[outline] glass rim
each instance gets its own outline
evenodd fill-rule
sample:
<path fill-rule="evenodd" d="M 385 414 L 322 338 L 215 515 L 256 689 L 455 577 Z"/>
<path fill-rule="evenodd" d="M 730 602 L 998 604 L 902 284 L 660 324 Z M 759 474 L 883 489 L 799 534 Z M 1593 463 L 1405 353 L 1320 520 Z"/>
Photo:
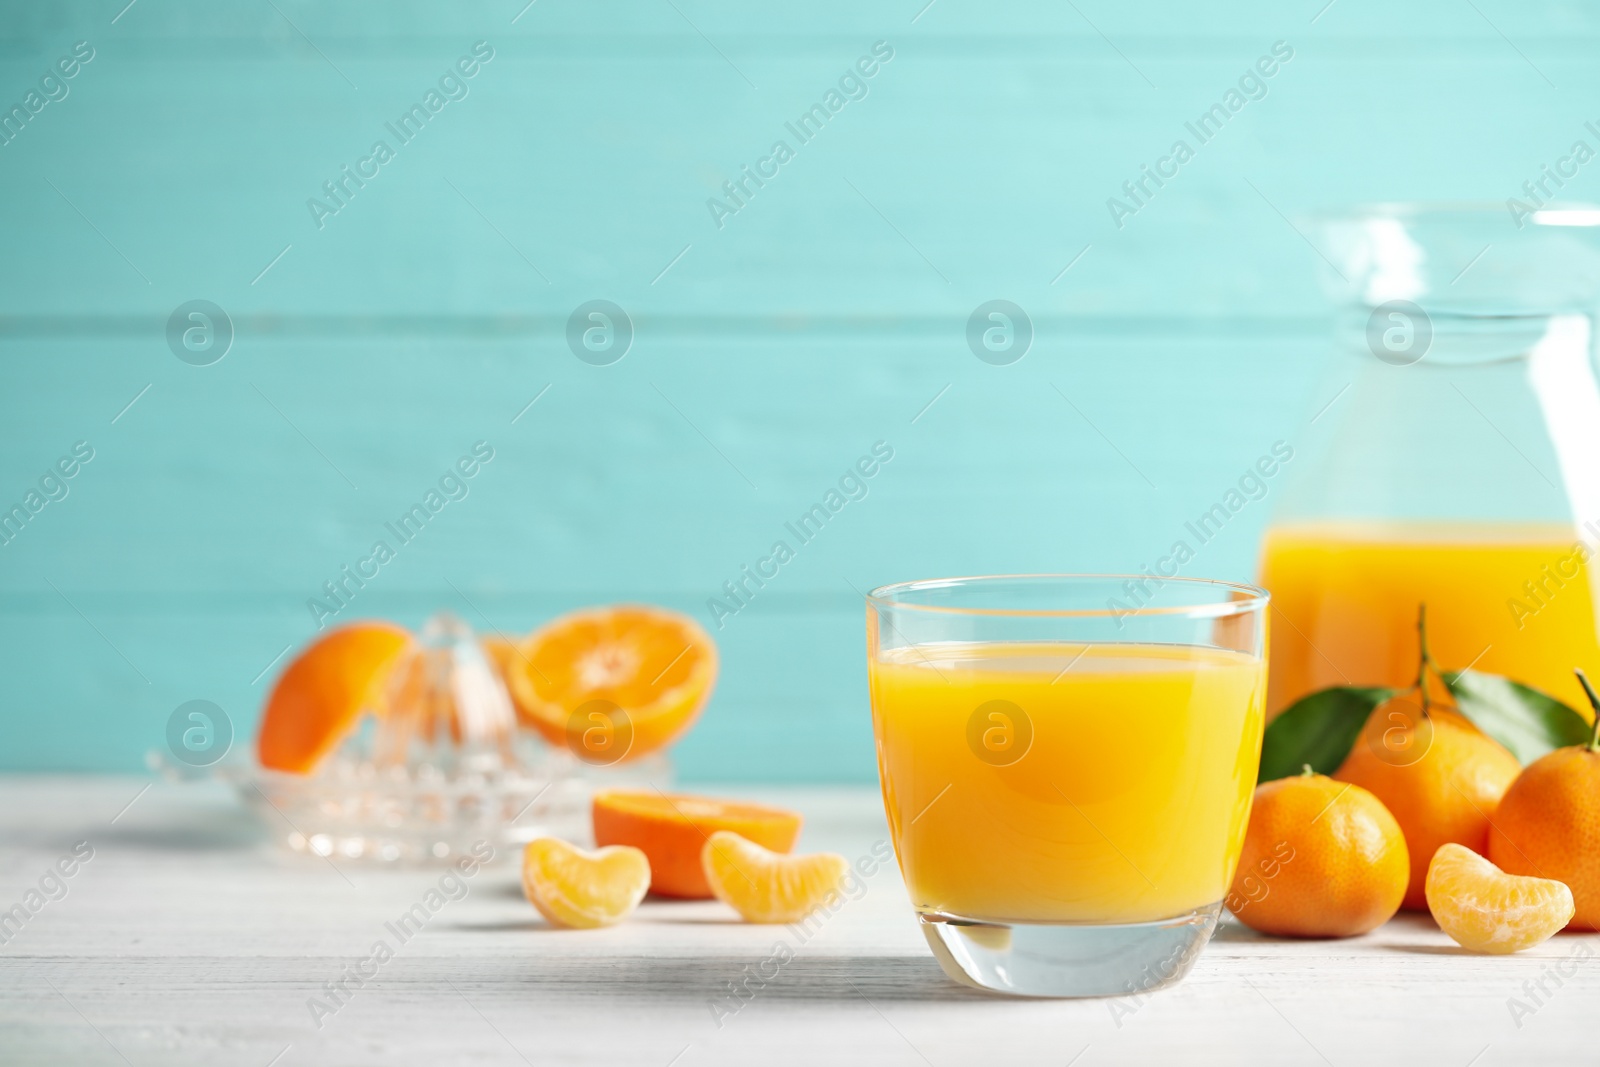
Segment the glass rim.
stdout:
<path fill-rule="evenodd" d="M 1193 618 L 1222 618 L 1245 614 L 1263 608 L 1270 602 L 1271 594 L 1265 589 L 1246 583 L 1204 578 L 1162 577 L 1139 573 L 1108 573 L 1066 572 L 974 575 L 907 581 L 879 586 L 866 594 L 865 599 L 871 605 L 939 614 L 1010 617 L 1119 618 L 1133 616 L 1183 616 Z M 1048 609 L 1016 608 L 957 607 L 894 599 L 908 593 L 1005 581 L 1036 581 L 1040 580 L 1083 582 L 1155 581 L 1160 585 L 1175 583 L 1196 588 L 1206 587 L 1243 594 L 1243 598 L 1209 603 L 1190 603 L 1167 606 L 1146 606 Z"/>

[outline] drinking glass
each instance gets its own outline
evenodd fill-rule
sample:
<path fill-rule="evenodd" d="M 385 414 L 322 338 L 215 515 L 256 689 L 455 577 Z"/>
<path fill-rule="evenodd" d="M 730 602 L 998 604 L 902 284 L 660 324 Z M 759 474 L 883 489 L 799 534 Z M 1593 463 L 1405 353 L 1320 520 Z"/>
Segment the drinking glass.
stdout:
<path fill-rule="evenodd" d="M 1259 760 L 1266 688 L 1265 591 L 1244 584 L 1140 575 L 994 575 L 913 582 L 878 588 L 867 596 L 869 678 L 882 791 L 897 858 L 923 933 L 947 975 L 983 989 L 1033 996 L 1095 996 L 1149 991 L 1185 975 L 1214 929 L 1242 847 Z"/>

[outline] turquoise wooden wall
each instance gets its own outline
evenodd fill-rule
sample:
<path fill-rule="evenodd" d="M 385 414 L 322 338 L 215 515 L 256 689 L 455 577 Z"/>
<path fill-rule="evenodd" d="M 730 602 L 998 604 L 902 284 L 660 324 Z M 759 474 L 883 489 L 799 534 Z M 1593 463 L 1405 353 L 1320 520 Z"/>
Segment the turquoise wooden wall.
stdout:
<path fill-rule="evenodd" d="M 11 507 L 81 440 L 94 455 L 0 552 L 0 767 L 137 768 L 181 701 L 216 700 L 248 737 L 276 655 L 315 632 L 306 603 L 478 440 L 495 456 L 341 615 L 384 614 L 415 624 L 440 607 L 514 631 L 581 604 L 643 598 L 707 617 L 706 602 L 879 440 L 893 461 L 719 633 L 725 669 L 712 706 L 676 756 L 689 779 L 871 780 L 860 591 L 883 582 L 957 572 L 1138 569 L 1320 399 L 1325 317 L 1316 250 L 1288 221 L 1311 209 L 1382 199 L 1507 199 L 1599 119 L 1600 9 L 1579 2 L 977 3 L 961 0 L 785 5 L 676 0 L 327 4 L 287 0 L 7 3 L 0 25 L 0 107 L 18 105 L 80 40 L 94 57 L 39 91 L 44 102 L 0 152 L 0 505 Z M 208 367 L 180 361 L 164 337 L 168 315 L 190 300 L 214 301 L 234 323 L 231 351 Z M 967 348 L 967 316 L 991 298 L 1025 308 L 1036 336 L 1021 362 L 991 366 Z M 623 306 L 636 334 L 621 362 L 591 366 L 568 350 L 567 317 L 594 298 Z M 1248 578 L 1270 500 L 1239 516 L 1190 572 Z M 1194 154 L 1119 221 L 1106 204 L 1181 139 Z M 387 130 L 480 43 L 476 74 L 443 82 L 440 108 L 407 144 Z M 843 87 L 823 131 L 803 143 L 785 127 L 827 97 L 877 44 L 893 57 Z M 777 170 L 732 216 L 707 206 L 746 165 Z M 335 215 L 307 208 L 345 165 L 370 174 Z M 1185 129 L 1233 88 L 1243 106 L 1203 144 Z M 1273 75 L 1243 82 L 1279 41 Z M 1587 169 L 1564 192 L 1596 195 Z M 382 139 L 394 158 L 362 165 Z M 781 139 L 793 158 L 762 164 Z"/>

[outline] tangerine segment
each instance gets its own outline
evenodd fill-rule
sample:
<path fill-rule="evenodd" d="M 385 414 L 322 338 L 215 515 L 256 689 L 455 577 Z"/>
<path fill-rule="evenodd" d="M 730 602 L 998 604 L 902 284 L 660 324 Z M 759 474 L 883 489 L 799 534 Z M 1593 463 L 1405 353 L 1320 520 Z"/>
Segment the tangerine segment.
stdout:
<path fill-rule="evenodd" d="M 705 899 L 714 896 L 700 858 L 707 839 L 717 831 L 728 830 L 775 852 L 788 853 L 793 847 L 803 823 L 800 814 L 782 809 L 705 797 L 619 790 L 597 792 L 592 804 L 594 837 L 598 845 L 629 845 L 641 849 L 649 859 L 652 873 L 651 891 L 661 895 L 692 899 Z"/>
<path fill-rule="evenodd" d="M 412 644 L 410 633 L 395 625 L 378 622 L 356 622 L 328 632 L 299 654 L 277 680 L 266 702 L 257 741 L 258 759 L 264 768 L 303 774 L 311 772 L 352 729 L 364 708 L 382 712 L 379 690 L 401 654 Z"/>
<path fill-rule="evenodd" d="M 664 747 L 690 726 L 712 691 L 718 664 L 715 642 L 706 631 L 686 615 L 651 606 L 620 605 L 589 609 L 562 616 L 533 633 L 515 649 L 515 654 L 501 659 L 520 718 L 553 745 L 569 745 L 583 732 L 569 733 L 574 712 L 593 701 L 610 702 L 623 712 L 630 742 L 625 758 L 637 758 Z"/>
<path fill-rule="evenodd" d="M 728 830 L 714 832 L 703 846 L 702 861 L 706 879 L 716 897 L 734 908 L 746 922 L 787 924 L 797 922 L 841 894 L 849 868 L 845 858 L 833 852 L 790 857 L 769 850 Z"/>
<path fill-rule="evenodd" d="M 1564 927 L 1575 914 L 1572 892 L 1564 883 L 1549 879 L 1505 874 L 1490 861 L 1456 843 L 1441 845 L 1431 861 L 1426 880 L 1426 897 L 1435 921 L 1450 937 L 1469 950 L 1494 954 L 1508 954 L 1540 944 Z"/>
<path fill-rule="evenodd" d="M 525 894 L 544 918 L 554 925 L 572 928 L 588 929 L 614 925 L 633 911 L 648 890 L 651 874 L 648 860 L 640 850 L 624 846 L 612 846 L 588 852 L 555 838 L 538 838 L 525 847 L 522 874 Z"/>

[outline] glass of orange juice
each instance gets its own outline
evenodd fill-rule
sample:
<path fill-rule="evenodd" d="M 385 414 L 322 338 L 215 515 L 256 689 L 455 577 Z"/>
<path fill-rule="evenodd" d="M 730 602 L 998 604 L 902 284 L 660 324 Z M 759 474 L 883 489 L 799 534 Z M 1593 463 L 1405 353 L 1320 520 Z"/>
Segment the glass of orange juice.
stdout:
<path fill-rule="evenodd" d="M 1239 855 L 1258 767 L 1266 691 L 1265 592 L 1245 584 L 1144 576 L 1026 575 L 929 580 L 882 587 L 867 595 L 869 678 L 882 790 L 898 862 L 923 932 L 947 975 L 979 988 L 1030 996 L 1096 996 L 1148 991 L 1182 978 L 1213 931 Z"/>

